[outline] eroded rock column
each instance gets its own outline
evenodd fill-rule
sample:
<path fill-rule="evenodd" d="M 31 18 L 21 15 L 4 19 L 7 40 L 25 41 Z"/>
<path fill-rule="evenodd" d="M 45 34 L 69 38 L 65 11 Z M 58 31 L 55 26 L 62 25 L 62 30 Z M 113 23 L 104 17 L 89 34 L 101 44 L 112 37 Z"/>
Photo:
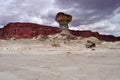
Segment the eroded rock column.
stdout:
<path fill-rule="evenodd" d="M 71 22 L 72 18 L 72 16 L 64 13 L 62 12 L 58 12 L 60 13 L 57 13 L 55 20 L 59 23 L 60 29 L 61 30 L 60 34 L 67 37 L 67 38 L 74 39 L 76 37 L 70 33 L 68 24 Z"/>
<path fill-rule="evenodd" d="M 68 23 L 70 23 L 72 19 L 72 16 L 64 13 L 62 12 L 58 12 L 60 13 L 57 13 L 55 20 L 58 22 L 61 30 L 69 29 Z"/>

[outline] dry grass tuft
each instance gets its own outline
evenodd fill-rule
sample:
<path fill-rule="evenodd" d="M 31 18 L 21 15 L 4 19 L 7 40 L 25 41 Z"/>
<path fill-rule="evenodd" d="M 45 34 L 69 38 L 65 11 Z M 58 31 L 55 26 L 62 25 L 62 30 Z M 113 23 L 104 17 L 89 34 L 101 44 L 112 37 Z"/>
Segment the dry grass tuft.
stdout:
<path fill-rule="evenodd" d="M 51 44 L 51 46 L 56 47 L 60 47 L 60 44 L 54 41 L 52 41 Z"/>

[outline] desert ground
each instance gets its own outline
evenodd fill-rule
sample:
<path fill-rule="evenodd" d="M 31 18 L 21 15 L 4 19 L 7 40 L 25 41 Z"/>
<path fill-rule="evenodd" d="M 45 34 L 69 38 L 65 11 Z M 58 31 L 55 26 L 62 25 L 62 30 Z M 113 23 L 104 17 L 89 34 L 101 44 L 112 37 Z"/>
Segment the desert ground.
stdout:
<path fill-rule="evenodd" d="M 31 39 L 19 39 L 17 40 L 0 40 L 0 80 L 120 80 L 120 43 L 119 41 L 115 42 L 102 42 L 99 44 L 97 44 L 95 48 L 86 48 L 84 44 L 84 39 L 83 41 L 79 40 L 72 40 L 68 42 L 62 42 L 58 41 L 59 45 L 58 47 L 51 46 L 51 42 L 49 41 L 42 41 Z"/>

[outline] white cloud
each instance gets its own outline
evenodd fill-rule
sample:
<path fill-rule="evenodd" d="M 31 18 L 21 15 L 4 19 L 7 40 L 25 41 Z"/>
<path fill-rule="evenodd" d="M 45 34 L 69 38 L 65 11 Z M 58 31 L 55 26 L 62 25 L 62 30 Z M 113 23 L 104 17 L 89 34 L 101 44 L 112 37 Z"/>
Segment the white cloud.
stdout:
<path fill-rule="evenodd" d="M 2 2 L 0 3 L 2 7 L 0 7 L 0 25 L 4 26 L 5 25 L 10 22 L 20 22 L 18 21 L 23 22 L 33 22 L 41 24 L 45 24 L 47 23 L 43 21 L 41 17 L 42 17 L 43 14 L 47 13 L 49 9 L 51 9 L 52 6 L 53 8 L 53 1 L 55 0 L 11 0 L 3 1 L 5 0 L 0 0 Z"/>
<path fill-rule="evenodd" d="M 120 19 L 119 21 L 120 17 L 120 14 L 117 14 L 111 17 L 111 18 L 100 21 L 95 23 L 86 25 L 81 25 L 76 27 L 72 26 L 74 27 L 70 27 L 70 29 L 77 30 L 91 30 L 95 32 L 97 31 L 102 34 L 112 35 L 119 36 L 120 36 Z"/>
<path fill-rule="evenodd" d="M 84 0 L 5 0 L 0 0 L 0 6 L 1 4 L 0 11 L 0 27 L 5 25 L 10 22 L 29 22 L 36 23 L 53 26 L 59 26 L 59 25 L 54 19 L 57 12 L 61 12 L 61 11 L 69 14 L 73 16 L 73 19 L 71 23 L 70 22 L 70 27 L 71 29 L 82 30 L 88 30 L 97 31 L 103 34 L 111 34 L 116 36 L 120 36 L 120 20 L 119 22 L 120 16 L 120 1 L 118 0 L 117 1 L 111 0 L 106 0 L 106 4 L 104 1 L 105 0 L 92 0 L 89 2 L 88 0 L 88 2 Z"/>

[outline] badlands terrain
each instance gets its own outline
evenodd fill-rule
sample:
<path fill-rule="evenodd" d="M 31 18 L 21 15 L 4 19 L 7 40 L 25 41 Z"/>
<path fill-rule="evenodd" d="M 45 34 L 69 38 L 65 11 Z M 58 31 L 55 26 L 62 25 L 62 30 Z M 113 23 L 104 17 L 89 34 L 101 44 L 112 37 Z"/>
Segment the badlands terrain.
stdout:
<path fill-rule="evenodd" d="M 52 45 L 54 41 L 48 40 L 44 40 L 44 41 L 36 39 L 18 39 L 14 40 L 0 40 L 0 80 L 120 80 L 120 43 L 119 41 L 115 42 L 101 42 L 97 44 L 96 43 L 96 47 L 90 48 L 86 48 L 85 45 L 85 39 L 76 39 L 78 40 L 61 41 L 61 40 L 54 42 L 59 45 L 57 46 Z"/>

